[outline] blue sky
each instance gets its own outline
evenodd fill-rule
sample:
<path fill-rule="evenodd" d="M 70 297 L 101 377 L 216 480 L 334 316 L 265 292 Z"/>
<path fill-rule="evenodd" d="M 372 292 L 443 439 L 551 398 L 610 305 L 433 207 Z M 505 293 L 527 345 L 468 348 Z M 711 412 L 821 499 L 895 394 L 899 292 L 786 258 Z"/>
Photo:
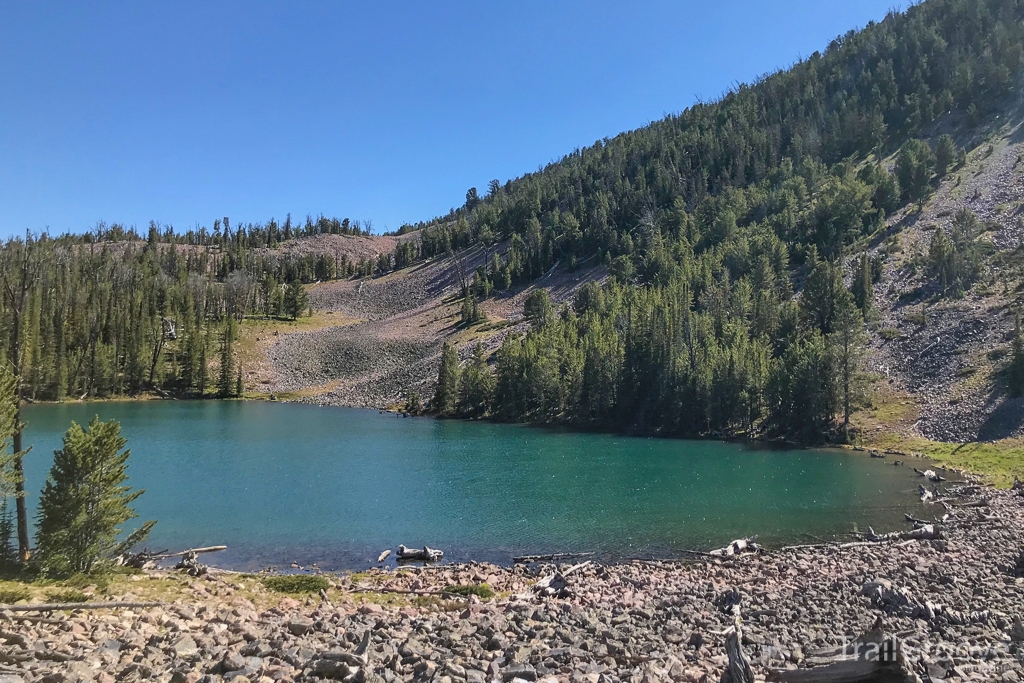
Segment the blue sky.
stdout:
<path fill-rule="evenodd" d="M 151 219 L 183 229 L 229 215 L 233 223 L 318 214 L 373 221 L 376 232 L 438 215 L 463 202 L 466 190 L 530 171 L 573 150 L 672 113 L 822 49 L 837 35 L 884 17 L 893 0 L 741 0 L 654 2 L 571 1 L 465 2 L 114 2 L 92 3 L 0 0 L 0 236 L 49 227 L 51 232 L 84 231 L 101 220 L 145 227 Z"/>

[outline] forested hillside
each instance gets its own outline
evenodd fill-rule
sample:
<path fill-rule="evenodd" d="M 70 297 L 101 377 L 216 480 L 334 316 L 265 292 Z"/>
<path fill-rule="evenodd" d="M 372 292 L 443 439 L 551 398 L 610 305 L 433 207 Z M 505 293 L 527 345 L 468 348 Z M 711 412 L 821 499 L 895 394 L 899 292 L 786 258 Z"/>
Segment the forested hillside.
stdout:
<path fill-rule="evenodd" d="M 871 314 L 871 290 L 882 264 L 861 252 L 894 212 L 923 204 L 939 182 L 965 160 L 953 137 L 935 134 L 936 126 L 966 130 L 989 120 L 1019 93 L 1024 42 L 1024 3 L 1013 0 L 931 0 L 835 40 L 826 51 L 706 104 L 575 152 L 540 171 L 504 184 L 493 182 L 484 198 L 471 189 L 462 209 L 419 227 L 425 257 L 478 242 L 505 241 L 508 249 L 476 272 L 470 295 L 479 300 L 559 269 L 606 263 L 611 282 L 586 288 L 562 311 L 540 316 L 526 336 L 510 336 L 498 351 L 493 377 L 481 357 L 461 371 L 442 362 L 435 408 L 443 414 L 488 415 L 507 420 L 555 421 L 674 434 L 769 432 L 815 441 L 847 418 L 858 390 L 865 337 L 863 316 Z M 974 255 L 980 222 L 967 211 L 934 244 L 930 268 L 948 296 L 961 294 L 979 265 Z M 844 261 L 857 259 L 852 288 L 844 280 Z"/>
<path fill-rule="evenodd" d="M 866 327 L 878 327 L 877 288 L 894 263 L 878 245 L 894 228 L 924 214 L 937 187 L 960 183 L 975 135 L 1019 100 L 1024 42 L 1024 0 L 930 0 L 835 40 L 825 51 L 709 102 L 575 152 L 535 173 L 467 193 L 465 205 L 439 219 L 403 227 L 396 236 L 370 235 L 369 225 L 325 218 L 231 226 L 227 219 L 183 233 L 152 224 L 146 236 L 117 225 L 75 235 L 11 239 L 0 252 L 0 322 L 4 357 L 22 379 L 22 394 L 37 400 L 157 393 L 178 396 L 235 395 L 247 388 L 235 349 L 239 322 L 248 317 L 292 319 L 316 308 L 361 323 L 337 327 L 326 317 L 309 337 L 275 345 L 257 379 L 266 392 L 301 392 L 362 405 L 389 406 L 400 391 L 440 414 L 579 425 L 677 435 L 773 434 L 814 442 L 842 431 L 863 390 Z M 954 301 L 970 289 L 987 253 L 978 239 L 988 219 L 961 202 L 929 239 L 928 253 L 905 264 L 933 284 L 938 296 Z M 436 395 L 416 368 L 432 366 L 446 337 L 457 347 L 443 352 Z M 394 348 L 405 354 L 393 364 L 364 356 Z M 356 392 L 344 360 L 351 356 L 362 369 Z M 508 318 L 524 304 L 528 324 Z M 552 303 L 544 293 L 562 287 Z"/>
<path fill-rule="evenodd" d="M 246 316 L 294 318 L 307 313 L 308 298 L 302 284 L 322 280 L 369 275 L 391 269 L 396 240 L 372 237 L 358 223 L 322 218 L 295 225 L 290 221 L 232 227 L 227 219 L 215 221 L 213 231 L 202 229 L 181 234 L 152 224 L 145 238 L 121 225 L 101 226 L 82 235 L 39 235 L 9 240 L 0 251 L 1 324 L 5 339 L 0 352 L 21 378 L 24 397 L 39 400 L 130 395 L 147 390 L 197 397 L 213 392 L 225 397 L 239 393 L 241 380 L 235 357 L 236 324 Z M 294 248 L 303 238 L 328 240 L 315 250 Z"/>

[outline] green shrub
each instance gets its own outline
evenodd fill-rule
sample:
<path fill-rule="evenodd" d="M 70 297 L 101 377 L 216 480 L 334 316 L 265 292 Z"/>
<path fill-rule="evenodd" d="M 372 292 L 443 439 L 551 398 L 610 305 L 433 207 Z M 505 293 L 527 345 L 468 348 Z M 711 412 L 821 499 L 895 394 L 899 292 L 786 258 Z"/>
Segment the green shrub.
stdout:
<path fill-rule="evenodd" d="M 892 327 L 887 327 L 880 330 L 880 334 L 882 338 L 888 341 L 899 338 L 902 334 L 899 329 Z"/>
<path fill-rule="evenodd" d="M 925 312 L 921 311 L 913 311 L 906 314 L 906 320 L 911 323 L 922 327 L 927 325 L 927 316 Z"/>
<path fill-rule="evenodd" d="M 12 588 L 8 589 L 0 589 L 0 604 L 13 604 L 23 600 L 28 600 L 30 596 L 29 592 L 25 589 L 21 588 Z"/>
<path fill-rule="evenodd" d="M 328 579 L 322 576 L 306 575 L 283 575 L 279 576 L 264 577 L 263 582 L 264 586 L 270 590 L 283 593 L 290 593 L 294 594 L 316 592 L 320 590 L 327 590 L 330 586 Z"/>
<path fill-rule="evenodd" d="M 48 600 L 53 603 L 80 603 L 88 601 L 88 596 L 76 589 L 65 589 L 52 592 L 48 594 Z"/>
<path fill-rule="evenodd" d="M 449 585 L 445 587 L 444 592 L 464 597 L 468 597 L 472 594 L 484 599 L 492 598 L 495 594 L 492 588 L 486 583 L 471 585 Z"/>

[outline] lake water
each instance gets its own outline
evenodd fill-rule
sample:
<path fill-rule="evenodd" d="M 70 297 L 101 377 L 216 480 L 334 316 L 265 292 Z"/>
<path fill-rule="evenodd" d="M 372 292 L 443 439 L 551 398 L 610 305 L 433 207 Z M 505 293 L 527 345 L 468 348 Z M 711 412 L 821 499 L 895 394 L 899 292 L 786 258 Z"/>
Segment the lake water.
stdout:
<path fill-rule="evenodd" d="M 26 442 L 34 447 L 25 461 L 32 515 L 55 450 L 72 419 L 84 425 L 95 415 L 120 421 L 131 452 L 130 483 L 147 491 L 135 504 L 142 519 L 159 519 L 148 545 L 152 550 L 227 544 L 229 551 L 206 557 L 216 565 L 247 569 L 318 562 L 324 568 L 368 567 L 384 548 L 427 545 L 446 550 L 446 559 L 508 562 L 514 554 L 595 550 L 605 559 L 671 554 L 682 549 L 710 549 L 740 537 L 756 536 L 762 543 L 808 542 L 872 525 L 877 530 L 901 528 L 903 512 L 918 510 L 913 470 L 855 453 L 820 450 L 767 450 L 730 443 L 624 437 L 491 424 L 399 417 L 365 410 L 258 402 L 151 402 L 138 402 L 26 406 Z"/>

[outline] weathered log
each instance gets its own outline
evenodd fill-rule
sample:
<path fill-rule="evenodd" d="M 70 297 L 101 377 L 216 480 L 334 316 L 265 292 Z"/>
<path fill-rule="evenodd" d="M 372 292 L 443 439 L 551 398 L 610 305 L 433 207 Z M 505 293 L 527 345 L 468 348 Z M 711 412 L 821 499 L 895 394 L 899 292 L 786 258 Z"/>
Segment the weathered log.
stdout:
<path fill-rule="evenodd" d="M 154 555 L 154 559 L 169 559 L 173 557 L 185 556 L 190 554 L 197 555 L 206 553 L 223 551 L 227 549 L 227 545 L 219 545 L 215 546 L 212 546 L 188 549 L 172 553 L 163 553 Z"/>
<path fill-rule="evenodd" d="M 810 668 L 787 670 L 773 670 L 768 673 L 767 680 L 783 683 L 907 683 L 918 680 L 911 670 L 910 665 L 902 655 L 902 643 L 895 637 L 884 634 L 880 617 L 871 630 L 841 648 L 807 659 L 805 663 L 819 664 Z"/>
<path fill-rule="evenodd" d="M 513 563 L 519 564 L 520 563 L 546 562 L 583 557 L 589 557 L 594 555 L 594 552 L 567 552 L 565 553 L 555 553 L 543 555 L 526 555 L 513 557 Z"/>
<path fill-rule="evenodd" d="M 725 647 L 728 658 L 727 667 L 721 679 L 721 683 L 754 683 L 754 676 L 750 663 L 742 649 L 741 630 L 739 617 L 737 616 L 734 626 L 727 631 Z"/>
<path fill-rule="evenodd" d="M 931 481 L 936 482 L 941 482 L 946 480 L 931 469 L 922 471 L 915 467 L 914 471 L 921 476 L 926 478 Z"/>
<path fill-rule="evenodd" d="M 392 551 L 389 548 L 381 553 L 377 559 L 377 564 L 382 563 L 390 556 Z"/>
<path fill-rule="evenodd" d="M 726 546 L 726 547 L 710 551 L 708 554 L 714 556 L 732 556 L 750 553 L 757 553 L 762 550 L 761 546 L 748 539 L 736 539 Z"/>
<path fill-rule="evenodd" d="M 568 577 L 577 572 L 591 565 L 592 561 L 588 560 L 572 566 L 563 571 L 556 571 L 545 576 L 532 586 L 533 591 L 544 597 L 555 597 L 564 598 L 570 595 L 568 587 Z"/>
<path fill-rule="evenodd" d="M 21 605 L 0 605 L 0 611 L 23 612 L 41 612 L 110 609 L 129 609 L 159 607 L 165 606 L 163 602 L 99 602 L 95 603 L 52 603 Z"/>
<path fill-rule="evenodd" d="M 432 549 L 426 546 L 421 549 L 408 548 L 403 545 L 399 545 L 397 555 L 397 559 L 402 560 L 439 561 L 444 555 L 442 550 Z"/>
<path fill-rule="evenodd" d="M 930 501 L 935 503 L 935 494 L 931 491 L 927 490 L 924 486 L 920 485 L 919 484 L 918 489 L 921 503 L 926 503 Z"/>

